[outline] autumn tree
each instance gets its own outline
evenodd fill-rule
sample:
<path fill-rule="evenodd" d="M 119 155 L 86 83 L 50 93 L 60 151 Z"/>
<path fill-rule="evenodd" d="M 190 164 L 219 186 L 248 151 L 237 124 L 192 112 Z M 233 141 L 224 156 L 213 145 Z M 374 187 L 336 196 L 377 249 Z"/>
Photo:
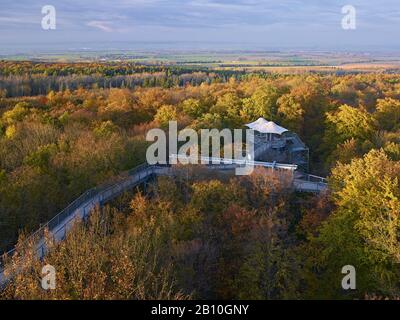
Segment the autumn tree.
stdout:
<path fill-rule="evenodd" d="M 339 298 L 363 297 L 365 293 L 378 293 L 388 296 L 394 296 L 400 294 L 397 280 L 399 276 L 398 267 L 400 254 L 399 249 L 399 219 L 400 198 L 399 187 L 400 167 L 399 162 L 390 161 L 383 151 L 372 150 L 361 159 L 355 159 L 349 164 L 339 164 L 333 171 L 330 181 L 334 201 L 337 208 L 319 230 L 319 234 L 311 243 L 307 250 L 311 255 L 309 267 L 313 270 L 313 277 L 319 280 L 309 282 L 313 297 Z M 357 272 L 357 290 L 350 293 L 341 290 L 341 268 L 346 265 L 351 265 L 355 267 Z"/>
<path fill-rule="evenodd" d="M 390 98 L 385 99 L 381 99 L 377 101 L 376 112 L 375 116 L 381 128 L 387 130 L 393 131 L 400 130 L 400 101 Z"/>

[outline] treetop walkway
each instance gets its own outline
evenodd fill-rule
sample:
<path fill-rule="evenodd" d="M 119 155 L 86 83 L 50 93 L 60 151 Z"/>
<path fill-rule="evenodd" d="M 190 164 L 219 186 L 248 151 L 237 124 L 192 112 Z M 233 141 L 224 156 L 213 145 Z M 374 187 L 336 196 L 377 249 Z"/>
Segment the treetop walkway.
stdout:
<path fill-rule="evenodd" d="M 73 225 L 73 222 L 77 219 L 87 219 L 91 211 L 98 206 L 100 207 L 123 193 L 140 185 L 155 177 L 162 176 L 174 175 L 175 166 L 165 165 L 153 165 L 143 164 L 127 172 L 116 182 L 91 189 L 86 191 L 52 219 L 45 224 L 25 240 L 36 242 L 37 252 L 38 257 L 41 258 L 46 254 L 45 231 L 48 230 L 54 238 L 55 242 L 62 241 Z M 293 173 L 293 189 L 303 192 L 312 192 L 316 193 L 321 192 L 327 189 L 326 179 L 315 176 L 295 173 L 297 166 L 288 164 L 271 163 L 255 161 L 203 157 L 199 159 L 208 163 L 205 167 L 211 169 L 223 170 L 224 168 L 232 168 L 245 165 L 253 165 L 256 167 L 263 167 L 281 170 L 288 170 Z M 0 286 L 5 284 L 8 281 L 4 274 L 4 270 L 2 260 L 0 260 Z M 16 250 L 14 249 L 4 254 L 8 257 L 13 256 Z M 179 156 L 178 159 L 182 160 L 186 156 Z"/>

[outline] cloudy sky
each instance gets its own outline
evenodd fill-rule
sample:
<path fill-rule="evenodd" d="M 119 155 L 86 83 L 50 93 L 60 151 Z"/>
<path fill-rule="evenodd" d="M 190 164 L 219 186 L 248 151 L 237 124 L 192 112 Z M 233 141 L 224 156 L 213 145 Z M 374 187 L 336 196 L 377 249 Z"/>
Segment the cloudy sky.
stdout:
<path fill-rule="evenodd" d="M 239 44 L 247 49 L 268 48 L 299 48 L 344 50 L 349 49 L 400 49 L 400 0 L 42 0 L 0 0 L 0 48 L 16 48 L 30 50 L 34 48 L 48 49 L 57 47 L 72 48 L 79 46 L 110 48 L 134 44 L 161 42 L 177 48 L 184 42 L 193 44 L 228 48 Z M 341 24 L 343 16 L 341 10 L 344 5 L 352 5 L 357 9 L 357 30 L 343 30 Z M 42 15 L 41 10 L 44 5 L 53 5 L 56 9 L 56 30 L 43 30 L 41 26 Z"/>

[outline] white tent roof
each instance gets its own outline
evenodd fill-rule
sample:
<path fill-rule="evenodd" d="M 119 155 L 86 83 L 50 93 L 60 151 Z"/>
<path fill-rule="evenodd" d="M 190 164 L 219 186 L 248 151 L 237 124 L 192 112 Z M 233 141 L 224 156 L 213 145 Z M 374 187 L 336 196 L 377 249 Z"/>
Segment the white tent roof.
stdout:
<path fill-rule="evenodd" d="M 271 121 L 268 121 L 263 118 L 259 118 L 258 120 L 249 124 L 246 124 L 247 127 L 253 130 L 257 131 L 261 133 L 269 133 L 281 135 L 285 132 L 286 132 L 290 131 L 282 127 Z"/>

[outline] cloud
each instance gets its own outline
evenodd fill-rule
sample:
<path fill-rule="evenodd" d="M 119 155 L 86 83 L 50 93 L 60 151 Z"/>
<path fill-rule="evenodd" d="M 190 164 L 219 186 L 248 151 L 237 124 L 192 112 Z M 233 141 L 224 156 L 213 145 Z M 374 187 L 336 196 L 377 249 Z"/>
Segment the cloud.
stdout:
<path fill-rule="evenodd" d="M 113 28 L 109 26 L 109 22 L 105 21 L 101 21 L 94 20 L 90 21 L 86 24 L 87 26 L 97 28 L 103 31 L 108 32 L 113 32 L 114 30 Z"/>
<path fill-rule="evenodd" d="M 205 0 L 194 0 L 190 2 L 189 1 L 189 5 L 195 7 L 207 8 L 223 10 L 229 10 L 229 11 L 233 10 L 235 11 L 248 10 L 252 8 L 251 6 L 247 5 L 247 3 L 226 3 L 213 1 Z"/>
<path fill-rule="evenodd" d="M 68 46 L 72 41 L 86 42 L 91 41 L 100 41 L 105 44 L 112 41 L 125 41 L 129 42 L 142 41 L 156 42 L 161 41 L 204 41 L 223 42 L 228 41 L 264 43 L 286 46 L 301 44 L 315 46 L 326 44 L 343 47 L 347 43 L 356 45 L 363 43 L 380 43 L 395 44 L 400 27 L 400 11 L 397 0 L 368 1 L 364 0 L 352 0 L 351 4 L 357 8 L 357 30 L 351 33 L 343 31 L 341 27 L 341 7 L 349 2 L 345 0 L 112 0 L 51 0 L 57 11 L 57 30 L 51 33 L 42 31 L 41 26 L 43 0 L 0 0 L 2 4 L 0 16 L 0 44 L 11 40 L 22 45 L 27 42 L 34 42 L 42 39 L 50 43 L 56 39 Z"/>

